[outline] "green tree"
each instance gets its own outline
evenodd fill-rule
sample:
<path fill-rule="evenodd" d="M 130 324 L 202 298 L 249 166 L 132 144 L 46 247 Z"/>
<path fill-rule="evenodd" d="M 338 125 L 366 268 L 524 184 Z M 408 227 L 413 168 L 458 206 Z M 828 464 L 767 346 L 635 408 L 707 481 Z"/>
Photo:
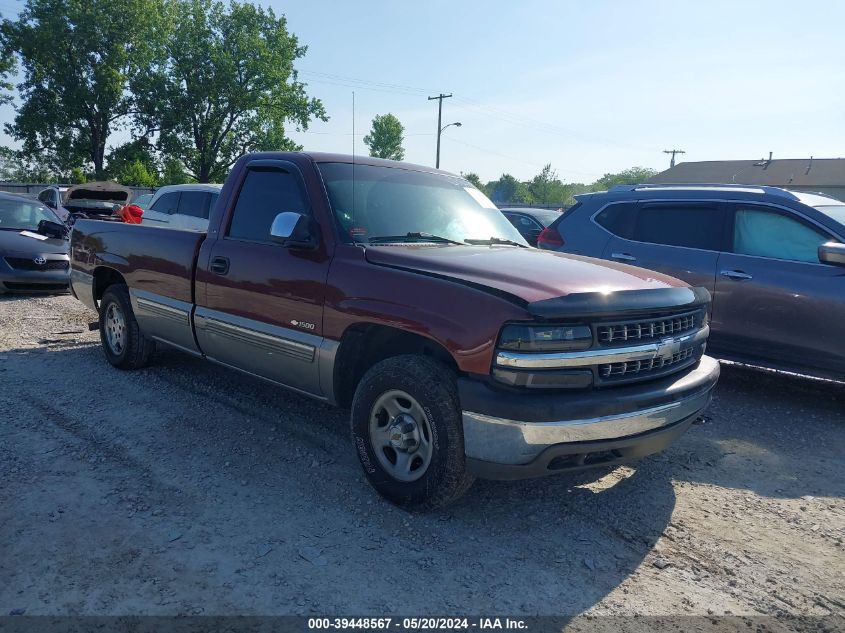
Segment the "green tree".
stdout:
<path fill-rule="evenodd" d="M 191 182 L 191 178 L 185 169 L 182 163 L 177 159 L 167 159 L 164 163 L 162 172 L 160 185 L 164 185 L 183 184 Z"/>
<path fill-rule="evenodd" d="M 643 167 L 633 167 L 617 173 L 607 173 L 593 184 L 593 190 L 598 191 L 607 190 L 617 185 L 630 184 L 640 184 L 646 182 L 658 173 L 656 170 Z"/>
<path fill-rule="evenodd" d="M 552 204 L 563 204 L 565 196 L 564 186 L 558 178 L 557 173 L 550 164 L 546 164 L 540 173 L 534 177 L 527 187 L 534 203 L 547 205 Z"/>
<path fill-rule="evenodd" d="M 481 191 L 486 194 L 487 192 L 485 185 L 482 183 L 480 178 L 477 173 L 471 172 L 462 175 L 466 180 L 472 184 Z"/>
<path fill-rule="evenodd" d="M 112 149 L 108 155 L 107 168 L 108 174 L 112 176 L 122 172 L 127 166 L 137 161 L 143 164 L 149 173 L 154 175 L 157 179 L 159 168 L 155 153 L 155 149 L 148 137 L 143 136 L 133 141 L 131 141 Z"/>
<path fill-rule="evenodd" d="M 36 158 L 24 155 L 21 151 L 0 146 L 0 181 L 34 183 L 55 182 L 59 180 L 58 174 L 44 167 L 43 163 Z"/>
<path fill-rule="evenodd" d="M 591 191 L 592 190 L 591 186 L 581 183 L 564 183 L 562 186 L 561 201 L 562 206 L 573 206 L 577 201 L 574 196 Z"/>
<path fill-rule="evenodd" d="M 157 175 L 150 172 L 146 165 L 139 160 L 135 160 L 123 166 L 120 171 L 115 174 L 115 179 L 121 184 L 131 186 L 156 187 L 158 183 Z"/>
<path fill-rule="evenodd" d="M 8 80 L 9 75 L 13 73 L 16 69 L 16 64 L 11 45 L 8 39 L 7 30 L 4 26 L 4 22 L 0 14 L 0 105 L 11 102 L 12 98 L 11 91 L 14 87 Z"/>
<path fill-rule="evenodd" d="M 15 21 L 4 20 L 2 27 L 6 47 L 16 54 L 23 72 L 23 80 L 19 87 L 22 100 L 13 124 L 6 126 L 7 133 L 23 143 L 24 154 L 43 155 L 51 168 L 63 173 L 85 162 L 92 164 L 97 178 L 104 176 L 104 159 L 109 135 L 125 123 L 133 107 L 133 96 L 129 89 L 129 80 L 153 62 L 163 28 L 163 0 L 28 0 Z"/>
<path fill-rule="evenodd" d="M 327 120 L 322 102 L 308 96 L 294 69 L 294 62 L 305 55 L 307 49 L 288 31 L 284 16 L 277 17 L 273 10 L 233 0 L 229 5 L 211 0 L 170 0 L 169 9 L 173 25 L 166 42 L 166 59 L 139 76 L 135 89 L 142 97 L 136 124 L 146 130 L 159 130 L 159 150 L 181 161 L 193 178 L 200 182 L 221 181 L 237 158 L 245 152 L 264 150 L 291 150 L 300 148 L 284 134 L 288 124 L 306 130 L 312 118 Z"/>
<path fill-rule="evenodd" d="M 72 184 L 83 184 L 87 182 L 87 176 L 84 171 L 81 167 L 76 167 L 71 169 L 68 181 Z"/>
<path fill-rule="evenodd" d="M 404 127 L 395 115 L 389 113 L 384 115 L 376 115 L 372 122 L 372 127 L 368 135 L 363 138 L 364 142 L 369 148 L 370 156 L 383 159 L 404 160 L 404 150 L 402 146 L 404 138 Z"/>
<path fill-rule="evenodd" d="M 498 180 L 488 183 L 486 188 L 490 196 L 492 201 L 498 204 L 505 204 L 509 203 L 518 204 L 529 204 L 533 202 L 531 194 L 526 183 L 520 182 L 516 178 L 509 174 L 503 174 Z"/>

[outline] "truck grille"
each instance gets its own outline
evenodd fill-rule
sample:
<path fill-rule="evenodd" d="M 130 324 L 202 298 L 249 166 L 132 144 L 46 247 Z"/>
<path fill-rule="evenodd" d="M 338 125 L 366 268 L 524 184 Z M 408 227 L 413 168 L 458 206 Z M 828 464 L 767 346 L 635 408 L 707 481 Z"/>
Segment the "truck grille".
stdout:
<path fill-rule="evenodd" d="M 26 258 L 6 257 L 5 259 L 9 266 L 16 270 L 35 271 L 43 271 L 66 270 L 70 267 L 68 260 L 48 260 L 43 264 L 37 264 L 30 258 Z"/>
<path fill-rule="evenodd" d="M 596 332 L 599 343 L 604 344 L 619 342 L 633 342 L 658 339 L 668 336 L 680 335 L 698 329 L 703 319 L 703 313 L 701 310 L 682 314 L 649 319 L 633 320 L 620 323 L 606 324 L 600 324 L 596 326 Z"/>
<path fill-rule="evenodd" d="M 652 359 L 614 363 L 602 364 L 598 366 L 599 377 L 605 379 L 632 378 L 642 376 L 651 372 L 655 373 L 673 366 L 677 366 L 693 358 L 699 350 L 698 348 L 690 348 L 680 351 L 669 357 L 661 357 Z"/>

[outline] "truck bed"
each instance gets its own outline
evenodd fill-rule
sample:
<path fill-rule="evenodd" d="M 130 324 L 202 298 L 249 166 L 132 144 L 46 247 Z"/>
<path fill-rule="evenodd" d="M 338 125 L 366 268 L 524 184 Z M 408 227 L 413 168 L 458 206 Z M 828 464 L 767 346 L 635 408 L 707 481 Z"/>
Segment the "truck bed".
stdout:
<path fill-rule="evenodd" d="M 197 253 L 207 234 L 197 232 L 86 219 L 75 222 L 71 236 L 71 246 L 72 282 L 92 276 L 98 267 L 106 266 L 119 272 L 133 289 L 164 296 L 187 303 L 194 303 L 193 277 Z M 80 296 L 75 290 L 76 297 L 94 308 L 94 296 Z M 80 285 L 84 292 L 92 293 L 91 286 Z M 98 289 L 92 288 L 95 295 Z"/>

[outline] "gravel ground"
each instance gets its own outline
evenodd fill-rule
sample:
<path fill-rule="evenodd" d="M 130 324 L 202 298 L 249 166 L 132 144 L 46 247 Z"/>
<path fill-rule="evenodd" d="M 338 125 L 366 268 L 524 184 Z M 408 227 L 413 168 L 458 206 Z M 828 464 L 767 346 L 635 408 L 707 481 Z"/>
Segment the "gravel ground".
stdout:
<path fill-rule="evenodd" d="M 347 414 L 173 351 L 160 351 L 149 369 L 129 374 L 109 367 L 99 348 L 98 335 L 85 327 L 96 316 L 69 296 L 0 299 L 0 613 L 53 614 L 405 614 L 771 615 L 808 617 L 845 614 L 845 387 L 726 366 L 709 414 L 669 450 L 630 468 L 516 483 L 478 482 L 462 502 L 438 514 L 412 515 L 386 504 L 366 485 L 349 441 Z"/>

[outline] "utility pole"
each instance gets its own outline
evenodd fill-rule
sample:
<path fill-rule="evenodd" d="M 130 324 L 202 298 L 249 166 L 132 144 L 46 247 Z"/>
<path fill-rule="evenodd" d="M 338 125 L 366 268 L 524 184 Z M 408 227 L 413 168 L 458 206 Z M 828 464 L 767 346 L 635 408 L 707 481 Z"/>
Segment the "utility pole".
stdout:
<path fill-rule="evenodd" d="M 675 158 L 676 154 L 684 154 L 685 152 L 684 150 L 676 149 L 670 150 L 664 150 L 663 153 L 667 154 L 671 154 L 670 167 L 671 168 L 675 166 Z"/>
<path fill-rule="evenodd" d="M 428 97 L 428 100 L 439 100 L 438 109 L 437 140 L 436 159 L 436 168 L 439 169 L 440 155 L 440 136 L 442 131 L 441 127 L 442 121 L 442 107 L 443 99 L 452 97 L 451 93 L 447 95 L 442 93 L 437 96 L 432 97 Z"/>

